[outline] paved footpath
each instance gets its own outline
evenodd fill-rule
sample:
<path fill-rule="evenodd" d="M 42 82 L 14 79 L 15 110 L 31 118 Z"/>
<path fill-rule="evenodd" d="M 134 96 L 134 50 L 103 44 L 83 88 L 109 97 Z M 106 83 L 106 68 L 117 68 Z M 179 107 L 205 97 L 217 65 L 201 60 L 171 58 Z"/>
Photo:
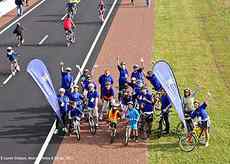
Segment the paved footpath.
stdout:
<path fill-rule="evenodd" d="M 114 76 L 118 74 L 115 65 L 117 56 L 118 56 L 129 65 L 129 70 L 131 73 L 131 65 L 135 63 L 139 63 L 141 56 L 144 59 L 146 68 L 147 70 L 151 64 L 153 48 L 153 25 L 154 27 L 153 18 L 153 3 L 150 9 L 145 7 L 143 1 L 138 0 L 135 8 L 129 5 L 128 0 L 123 0 L 120 5 L 112 24 L 101 49 L 95 64 L 99 66 L 95 70 L 95 78 L 98 79 L 99 74 L 103 73 L 105 68 L 109 68 Z M 145 142 L 133 143 L 126 147 L 122 146 L 121 139 L 122 129 L 118 130 L 119 135 L 117 141 L 112 145 L 109 143 L 110 139 L 110 135 L 107 127 L 104 122 L 102 122 L 97 132 L 96 136 L 92 136 L 85 130 L 81 133 L 81 141 L 77 143 L 75 137 L 65 137 L 56 155 L 57 159 L 64 157 L 65 160 L 55 160 L 53 164 L 71 164 L 75 163 L 84 164 L 123 164 L 143 164 L 147 163 L 148 156 L 147 145 Z M 82 125 L 82 129 L 86 129 L 86 124 Z M 119 77 L 115 76 L 116 80 Z"/>

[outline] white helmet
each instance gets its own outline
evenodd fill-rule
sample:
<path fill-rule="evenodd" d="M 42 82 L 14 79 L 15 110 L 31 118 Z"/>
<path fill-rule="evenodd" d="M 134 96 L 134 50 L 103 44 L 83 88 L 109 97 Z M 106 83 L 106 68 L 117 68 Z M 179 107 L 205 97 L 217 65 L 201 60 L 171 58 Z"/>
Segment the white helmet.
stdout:
<path fill-rule="evenodd" d="M 90 88 L 94 88 L 95 87 L 93 83 L 91 83 L 87 86 Z"/>
<path fill-rule="evenodd" d="M 59 91 L 61 93 L 65 93 L 65 89 L 64 88 L 60 88 Z"/>
<path fill-rule="evenodd" d="M 9 51 L 13 50 L 13 48 L 9 46 L 8 48 L 7 46 L 7 51 Z"/>

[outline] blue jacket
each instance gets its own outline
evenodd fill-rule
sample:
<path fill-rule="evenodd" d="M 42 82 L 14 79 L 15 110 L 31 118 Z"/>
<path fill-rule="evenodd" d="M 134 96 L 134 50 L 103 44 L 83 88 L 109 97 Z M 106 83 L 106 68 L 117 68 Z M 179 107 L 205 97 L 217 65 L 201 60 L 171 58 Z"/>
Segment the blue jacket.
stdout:
<path fill-rule="evenodd" d="M 128 70 L 126 69 L 122 69 L 118 64 L 119 76 L 119 83 L 120 85 L 124 85 L 127 81 L 128 77 Z"/>
<path fill-rule="evenodd" d="M 71 94 L 70 92 L 68 96 L 71 101 L 75 101 L 77 105 L 82 105 L 82 100 L 83 102 L 84 97 L 81 93 L 77 92 L 71 92 Z"/>
<path fill-rule="evenodd" d="M 172 104 L 171 106 L 171 101 L 169 97 L 167 95 L 163 95 L 162 97 L 161 95 L 161 105 L 162 103 L 161 108 L 162 112 L 167 112 L 165 111 L 167 108 L 171 108 Z"/>
<path fill-rule="evenodd" d="M 128 112 L 126 116 L 129 121 L 130 125 L 131 124 L 138 122 L 138 121 L 140 117 L 140 113 L 136 110 L 138 109 L 133 108 L 132 109 L 128 109 Z"/>
<path fill-rule="evenodd" d="M 17 54 L 14 52 L 10 53 L 7 53 L 7 56 L 10 62 L 14 62 L 12 61 L 16 60 Z"/>
<path fill-rule="evenodd" d="M 198 109 L 197 109 L 191 113 L 191 118 L 200 117 L 201 119 L 201 121 L 207 121 L 208 119 L 208 114 L 206 110 L 207 106 L 208 105 L 204 102 L 203 104 L 198 107 Z"/>
<path fill-rule="evenodd" d="M 155 75 L 154 73 L 152 76 L 146 76 L 146 77 L 150 82 L 153 86 L 156 91 L 160 91 L 162 87 L 159 81 Z"/>
<path fill-rule="evenodd" d="M 99 82 L 102 88 L 104 88 L 106 83 L 107 82 L 111 82 L 109 83 L 113 84 L 113 79 L 111 75 L 107 76 L 104 74 L 99 77 Z"/>
<path fill-rule="evenodd" d="M 148 93 L 146 95 L 142 95 L 142 102 L 144 106 L 143 112 L 153 112 L 154 106 L 154 104 L 152 102 L 153 97 L 152 94 Z"/>
<path fill-rule="evenodd" d="M 70 73 L 64 72 L 62 72 L 61 75 L 62 80 L 61 87 L 67 90 L 69 90 L 73 82 L 73 77 Z"/>

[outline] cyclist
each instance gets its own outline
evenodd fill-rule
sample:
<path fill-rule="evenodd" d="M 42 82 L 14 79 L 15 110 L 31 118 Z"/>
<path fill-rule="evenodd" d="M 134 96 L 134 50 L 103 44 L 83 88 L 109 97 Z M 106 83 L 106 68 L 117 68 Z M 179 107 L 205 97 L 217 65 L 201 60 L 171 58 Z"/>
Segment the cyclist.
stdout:
<path fill-rule="evenodd" d="M 11 64 L 11 72 L 13 76 L 17 73 L 15 72 L 19 72 L 20 71 L 20 67 L 17 61 L 17 54 L 13 49 L 12 47 L 8 47 L 7 50 L 7 57 Z"/>
<path fill-rule="evenodd" d="M 64 23 L 64 29 L 66 34 L 71 34 L 69 35 L 73 36 L 73 30 L 76 26 L 71 18 L 70 14 L 67 14 L 67 16 L 64 20 L 63 25 Z M 71 37 L 71 42 L 74 42 L 73 37 Z"/>
<path fill-rule="evenodd" d="M 59 91 L 59 93 L 57 97 L 58 97 L 58 102 L 59 104 L 61 117 L 63 122 L 64 126 L 63 130 L 66 131 L 66 119 L 67 115 L 66 117 L 67 107 L 69 102 L 69 98 L 65 95 L 65 90 L 64 88 L 60 88 Z M 57 130 L 56 128 L 55 133 L 56 134 L 58 133 L 59 121 L 55 122 L 57 123 L 56 126 Z"/>
<path fill-rule="evenodd" d="M 104 1 L 103 0 L 99 0 L 99 6 L 98 4 L 99 14 L 99 18 L 101 19 L 102 23 L 103 23 L 105 19 L 104 16 L 105 8 Z"/>
<path fill-rule="evenodd" d="M 95 116 L 96 120 L 96 126 L 98 126 L 98 116 L 99 118 L 98 109 L 98 103 L 99 95 L 95 88 L 94 84 L 92 83 L 90 83 L 88 89 L 89 87 L 89 90 L 87 94 L 87 101 L 88 99 L 87 107 L 88 111 L 93 111 L 93 115 Z"/>
<path fill-rule="evenodd" d="M 107 82 L 110 82 L 108 83 L 113 84 L 113 78 L 110 74 L 110 71 L 106 69 L 104 73 L 104 74 L 99 77 L 99 83 L 101 86 L 101 97 L 103 93 L 103 88 L 105 88 Z"/>
<path fill-rule="evenodd" d="M 154 88 L 157 92 L 161 92 L 160 91 L 162 87 L 159 81 L 155 75 L 152 71 L 148 71 L 146 77 L 146 79 L 148 79 Z"/>
<path fill-rule="evenodd" d="M 121 92 L 124 88 L 125 90 L 125 85 L 127 84 L 128 76 L 128 70 L 127 70 L 125 62 L 120 62 L 119 59 L 119 55 L 117 58 L 117 66 L 119 73 L 119 92 Z"/>
<path fill-rule="evenodd" d="M 104 89 L 103 87 L 102 96 L 102 103 L 103 101 L 102 109 L 100 113 L 100 120 L 104 119 L 103 118 L 103 114 L 106 110 L 107 111 L 108 108 L 110 108 L 110 106 L 114 98 L 114 89 L 113 89 L 111 84 L 110 82 L 106 82 L 105 87 Z"/>
<path fill-rule="evenodd" d="M 208 93 L 205 99 L 205 100 L 201 105 L 199 100 L 195 100 L 194 103 L 195 111 L 192 112 L 191 115 L 192 118 L 198 117 L 202 118 L 201 119 L 200 125 L 201 127 L 204 131 L 206 143 L 205 142 L 205 147 L 208 147 L 209 143 L 209 138 L 208 125 L 209 117 L 206 109 L 208 105 L 208 100 L 211 95 L 208 91 Z"/>
<path fill-rule="evenodd" d="M 84 97 L 79 91 L 79 86 L 78 85 L 74 85 L 73 88 L 73 90 L 70 94 L 69 92 L 69 97 L 70 101 L 74 101 L 76 103 L 76 107 L 82 111 L 83 111 L 83 105 Z"/>
<path fill-rule="evenodd" d="M 18 39 L 19 36 L 20 41 L 19 39 L 20 44 L 18 44 L 19 47 L 19 45 L 24 43 L 23 32 L 24 29 L 20 23 L 17 23 L 16 27 L 13 32 L 13 34 L 15 34 Z"/>
<path fill-rule="evenodd" d="M 133 134 L 135 137 L 135 141 L 138 142 L 138 129 L 137 125 L 140 117 L 139 111 L 138 113 L 137 109 L 135 109 L 132 101 L 128 102 L 128 111 L 126 117 L 128 120 L 130 128 L 129 135 L 130 137 L 131 132 L 135 133 Z"/>
<path fill-rule="evenodd" d="M 72 12 L 73 13 L 76 8 L 77 10 L 77 4 L 81 3 L 80 2 L 80 0 L 66 0 L 66 4 L 68 12 Z"/>
<path fill-rule="evenodd" d="M 119 104 L 117 104 L 113 103 L 111 108 L 113 108 L 109 111 L 108 115 L 108 119 L 110 124 L 110 127 L 115 129 L 116 132 L 116 130 L 118 121 L 120 120 L 121 116 L 120 112 L 119 111 Z"/>
<path fill-rule="evenodd" d="M 69 101 L 69 105 L 67 107 L 68 121 L 67 119 L 68 123 L 68 131 L 70 127 L 69 127 L 71 123 L 72 120 L 73 122 L 73 124 L 77 124 L 76 121 L 80 122 L 80 120 L 82 116 L 83 112 L 78 108 L 77 109 L 76 102 L 74 101 Z"/>
<path fill-rule="evenodd" d="M 61 83 L 61 87 L 65 89 L 66 92 L 64 93 L 67 94 L 71 91 L 71 88 L 73 84 L 73 76 L 71 74 L 72 69 L 70 67 L 66 67 L 64 71 L 64 63 L 62 62 L 60 62 L 61 74 L 61 81 L 62 79 Z"/>
<path fill-rule="evenodd" d="M 166 92 L 162 89 L 161 104 L 161 118 L 159 122 L 159 129 L 163 129 L 162 128 L 163 121 L 165 121 L 165 129 L 162 131 L 166 134 L 169 134 L 170 127 L 169 116 L 170 109 L 172 106 L 171 101 Z"/>

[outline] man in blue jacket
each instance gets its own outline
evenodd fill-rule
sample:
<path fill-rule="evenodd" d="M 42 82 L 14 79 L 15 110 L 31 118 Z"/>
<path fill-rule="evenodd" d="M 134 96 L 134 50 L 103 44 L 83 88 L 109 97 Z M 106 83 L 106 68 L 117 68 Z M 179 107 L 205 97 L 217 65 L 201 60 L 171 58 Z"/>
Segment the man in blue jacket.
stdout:
<path fill-rule="evenodd" d="M 148 71 L 146 77 L 146 79 L 148 79 L 154 88 L 157 92 L 161 92 L 160 91 L 162 87 L 159 81 L 155 75 L 152 71 Z"/>
<path fill-rule="evenodd" d="M 64 63 L 62 62 L 60 63 L 61 69 L 61 87 L 65 89 L 66 90 L 66 94 L 68 94 L 71 90 L 71 88 L 73 84 L 73 76 L 71 74 L 72 69 L 70 67 L 66 67 L 64 71 Z"/>

